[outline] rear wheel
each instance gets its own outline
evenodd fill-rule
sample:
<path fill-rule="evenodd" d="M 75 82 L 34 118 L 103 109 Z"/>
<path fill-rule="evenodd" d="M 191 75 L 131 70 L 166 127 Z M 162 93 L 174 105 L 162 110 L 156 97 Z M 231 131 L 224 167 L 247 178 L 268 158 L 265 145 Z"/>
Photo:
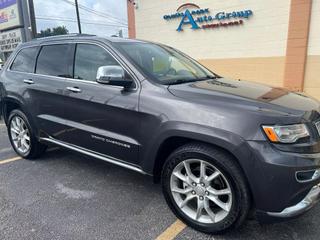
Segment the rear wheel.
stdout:
<path fill-rule="evenodd" d="M 11 112 L 9 116 L 8 123 L 8 133 L 11 144 L 17 154 L 24 158 L 29 159 L 34 159 L 41 155 L 46 150 L 46 146 L 38 141 L 30 124 L 25 114 L 21 111 L 16 109 Z"/>
<path fill-rule="evenodd" d="M 241 224 L 246 217 L 250 207 L 250 196 L 242 172 L 232 158 L 224 152 L 204 144 L 188 144 L 178 149 L 168 157 L 163 170 L 162 177 L 163 190 L 167 203 L 176 215 L 190 226 L 200 231 L 208 233 L 221 233 L 233 227 Z"/>

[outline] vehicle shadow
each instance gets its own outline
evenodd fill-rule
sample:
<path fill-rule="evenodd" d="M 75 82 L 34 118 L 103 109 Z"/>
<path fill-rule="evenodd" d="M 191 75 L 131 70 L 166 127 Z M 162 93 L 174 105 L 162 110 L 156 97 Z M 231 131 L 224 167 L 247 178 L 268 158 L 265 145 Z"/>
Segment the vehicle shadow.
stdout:
<path fill-rule="evenodd" d="M 307 213 L 299 218 L 295 219 L 285 222 L 270 224 L 260 224 L 256 221 L 248 221 L 242 228 L 233 231 L 228 234 L 228 238 L 233 239 L 239 239 L 239 236 L 244 239 L 252 238 L 263 239 L 319 239 L 319 214 L 320 210 L 318 205 L 311 211 Z"/>
<path fill-rule="evenodd" d="M 190 228 L 185 229 L 178 237 L 177 239 L 253 239 L 318 239 L 320 231 L 319 220 L 320 206 L 317 206 L 309 212 L 299 218 L 285 222 L 273 224 L 260 224 L 255 220 L 247 220 L 244 225 L 237 229 L 228 232 L 222 235 L 216 235 L 212 236 L 194 231 Z M 95 178 L 104 179 L 110 184 L 110 179 L 117 179 L 116 185 L 120 185 L 126 188 L 128 187 L 137 189 L 141 195 L 152 192 L 153 195 L 161 199 L 165 212 L 171 212 L 166 206 L 162 197 L 161 188 L 160 184 L 154 184 L 151 177 L 145 176 L 135 172 L 98 160 L 73 153 L 63 149 L 57 149 L 53 151 L 50 151 L 44 155 L 42 161 L 47 162 L 55 161 L 60 164 L 71 166 L 76 166 L 86 172 L 86 175 L 94 174 Z M 190 238 L 190 236 L 194 236 L 194 238 Z"/>

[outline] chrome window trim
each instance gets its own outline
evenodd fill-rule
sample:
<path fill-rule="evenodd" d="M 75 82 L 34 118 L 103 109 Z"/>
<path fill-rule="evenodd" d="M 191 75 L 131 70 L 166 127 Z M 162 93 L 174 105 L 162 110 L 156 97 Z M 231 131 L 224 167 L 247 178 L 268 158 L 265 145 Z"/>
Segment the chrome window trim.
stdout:
<path fill-rule="evenodd" d="M 69 44 L 89 44 L 98 46 L 102 48 L 103 49 L 114 58 L 121 67 L 125 69 L 125 70 L 130 76 L 135 83 L 135 88 L 131 89 L 129 89 L 135 91 L 139 89 L 141 85 L 139 79 L 135 75 L 130 68 L 120 61 L 118 58 L 120 58 L 113 53 L 103 44 L 95 41 L 89 40 L 83 40 L 79 41 L 75 39 L 72 40 L 63 40 L 55 42 L 47 42 L 41 43 L 37 45 L 33 45 L 21 47 L 15 54 L 10 61 L 7 68 L 4 70 L 9 72 L 27 74 L 35 76 L 47 77 L 70 81 L 75 81 L 90 84 L 95 84 L 101 86 L 109 87 L 113 88 L 122 89 L 124 88 L 120 86 L 104 85 L 94 81 L 86 80 L 71 78 L 60 77 L 56 76 L 33 73 L 22 72 L 11 70 L 11 67 L 14 60 L 20 52 L 24 49 L 34 47 L 39 47 L 41 51 L 41 47 L 46 46 L 56 45 Z M 39 51 L 38 54 L 40 53 Z"/>

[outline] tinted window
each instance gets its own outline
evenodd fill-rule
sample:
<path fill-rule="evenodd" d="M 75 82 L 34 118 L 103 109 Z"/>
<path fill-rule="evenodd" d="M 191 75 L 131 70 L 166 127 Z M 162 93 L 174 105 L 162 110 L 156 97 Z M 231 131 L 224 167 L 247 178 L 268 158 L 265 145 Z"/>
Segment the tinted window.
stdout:
<path fill-rule="evenodd" d="M 19 52 L 17 56 L 13 62 L 11 66 L 11 70 L 16 71 L 22 72 L 33 73 L 34 71 L 35 63 L 38 50 L 38 47 L 32 47 L 24 49 L 23 49 Z"/>
<path fill-rule="evenodd" d="M 199 81 L 217 77 L 211 72 L 192 59 L 172 48 L 151 43 L 135 42 L 128 43 L 124 42 L 120 42 L 116 44 L 124 54 L 134 62 L 145 74 L 158 81 L 159 83 L 168 85 L 173 84 L 177 84 L 187 82 Z"/>
<path fill-rule="evenodd" d="M 69 45 L 65 44 L 63 45 L 57 45 L 43 46 L 40 53 L 37 61 L 36 72 L 36 73 L 41 74 L 54 76 L 65 77 L 71 77 L 72 75 L 72 61 L 70 55 L 70 50 L 71 46 Z"/>
<path fill-rule="evenodd" d="M 75 58 L 74 74 L 74 78 L 88 80 L 92 81 L 96 81 L 96 76 L 98 68 L 101 66 L 119 65 L 113 57 L 102 48 L 98 46 L 87 44 L 77 44 Z"/>

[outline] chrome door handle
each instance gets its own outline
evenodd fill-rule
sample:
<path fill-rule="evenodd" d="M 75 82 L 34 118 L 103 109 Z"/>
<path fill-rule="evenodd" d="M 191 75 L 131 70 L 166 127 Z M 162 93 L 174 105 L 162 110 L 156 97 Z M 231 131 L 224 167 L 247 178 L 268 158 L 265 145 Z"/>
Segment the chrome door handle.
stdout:
<path fill-rule="evenodd" d="M 31 79 L 24 79 L 23 82 L 27 84 L 34 84 L 34 81 Z"/>
<path fill-rule="evenodd" d="M 80 91 L 82 90 L 77 87 L 67 87 L 67 91 L 68 90 L 72 92 L 77 93 L 82 92 Z"/>

